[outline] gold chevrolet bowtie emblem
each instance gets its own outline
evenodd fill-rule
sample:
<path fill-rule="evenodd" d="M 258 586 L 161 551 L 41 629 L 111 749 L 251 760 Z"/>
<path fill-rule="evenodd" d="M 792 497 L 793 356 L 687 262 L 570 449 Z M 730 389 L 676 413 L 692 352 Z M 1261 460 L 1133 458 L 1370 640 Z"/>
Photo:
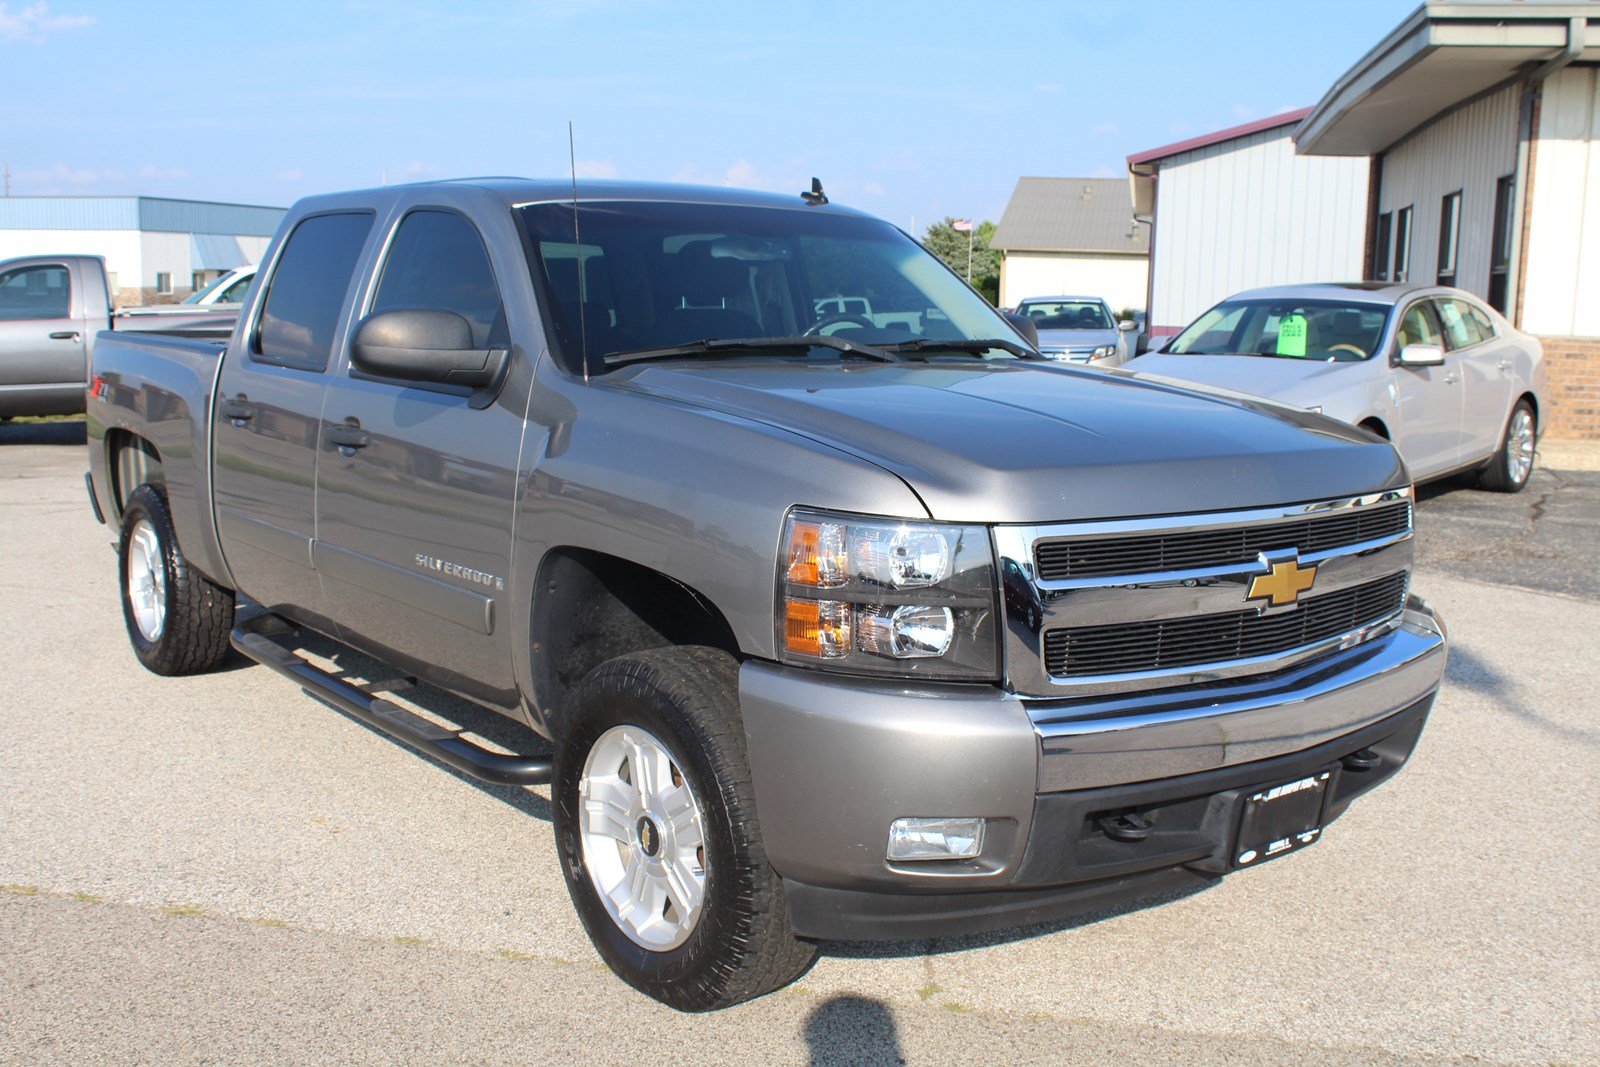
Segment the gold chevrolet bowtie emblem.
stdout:
<path fill-rule="evenodd" d="M 1315 565 L 1302 567 L 1294 560 L 1272 563 L 1270 573 L 1255 577 L 1252 581 L 1246 600 L 1269 600 L 1272 606 L 1281 606 L 1295 603 L 1299 594 L 1310 589 L 1314 582 L 1317 569 Z"/>

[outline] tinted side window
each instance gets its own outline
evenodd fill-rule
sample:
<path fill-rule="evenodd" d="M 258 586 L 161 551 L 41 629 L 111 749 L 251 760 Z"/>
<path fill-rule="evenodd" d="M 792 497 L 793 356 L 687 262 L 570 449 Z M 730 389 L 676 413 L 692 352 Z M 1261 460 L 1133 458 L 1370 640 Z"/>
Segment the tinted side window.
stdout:
<path fill-rule="evenodd" d="M 494 347 L 506 344 L 502 302 L 483 241 L 473 224 L 461 215 L 446 211 L 418 210 L 404 216 L 387 257 L 373 301 L 371 312 L 402 309 L 448 310 L 460 315 L 471 324 L 476 347 Z"/>
<path fill-rule="evenodd" d="M 1437 302 L 1438 312 L 1444 328 L 1445 335 L 1452 349 L 1458 349 L 1479 343 L 1483 338 L 1476 321 L 1471 314 L 1471 306 L 1462 301 L 1454 299 L 1442 299 Z"/>
<path fill-rule="evenodd" d="M 289 237 L 268 285 L 258 330 L 256 360 L 318 370 L 326 369 L 343 303 L 373 219 L 369 213 L 338 213 L 311 217 L 299 223 Z"/>
<path fill-rule="evenodd" d="M 1401 321 L 1397 337 L 1397 347 L 1403 347 L 1409 344 L 1418 344 L 1443 346 L 1443 342 L 1435 316 L 1427 302 L 1420 302 L 1411 306 L 1405 313 Z"/>
<path fill-rule="evenodd" d="M 254 280 L 254 276 L 232 283 L 219 297 L 215 303 L 241 303 L 245 300 L 250 286 Z"/>
<path fill-rule="evenodd" d="M 17 268 L 0 274 L 0 321 L 67 318 L 70 314 L 70 274 L 65 266 L 52 264 Z"/>

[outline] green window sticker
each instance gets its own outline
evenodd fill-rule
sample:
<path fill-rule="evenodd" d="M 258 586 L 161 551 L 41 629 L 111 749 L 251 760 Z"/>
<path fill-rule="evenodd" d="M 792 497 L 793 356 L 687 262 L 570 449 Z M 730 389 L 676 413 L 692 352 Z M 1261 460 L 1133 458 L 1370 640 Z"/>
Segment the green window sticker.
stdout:
<path fill-rule="evenodd" d="M 1282 317 L 1279 322 L 1276 344 L 1277 354 L 1282 356 L 1305 357 L 1307 352 L 1307 322 L 1305 316 L 1299 313 L 1292 313 Z"/>

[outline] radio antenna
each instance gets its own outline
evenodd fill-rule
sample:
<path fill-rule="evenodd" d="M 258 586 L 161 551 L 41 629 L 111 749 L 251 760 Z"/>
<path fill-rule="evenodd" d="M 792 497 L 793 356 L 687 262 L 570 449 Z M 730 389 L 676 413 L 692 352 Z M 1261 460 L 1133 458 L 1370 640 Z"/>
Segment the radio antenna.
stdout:
<path fill-rule="evenodd" d="M 578 195 L 575 154 L 575 141 L 573 123 L 569 118 L 569 160 L 571 179 L 574 240 L 574 257 L 578 284 L 579 300 L 578 312 L 580 336 L 580 349 L 584 382 L 589 380 L 589 363 L 587 355 L 586 322 L 587 303 L 584 264 L 579 233 Z"/>

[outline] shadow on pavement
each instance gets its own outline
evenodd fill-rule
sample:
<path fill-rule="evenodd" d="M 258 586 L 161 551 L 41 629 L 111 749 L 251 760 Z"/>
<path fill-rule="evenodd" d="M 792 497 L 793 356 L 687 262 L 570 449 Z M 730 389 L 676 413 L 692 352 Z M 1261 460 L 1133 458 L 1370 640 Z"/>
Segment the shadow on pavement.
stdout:
<path fill-rule="evenodd" d="M 0 445 L 50 445 L 83 446 L 86 442 L 86 423 L 81 419 L 73 420 L 42 422 L 0 422 Z"/>
<path fill-rule="evenodd" d="M 896 1022 L 889 1008 L 881 1001 L 859 996 L 844 995 L 833 997 L 818 1005 L 804 1022 L 803 1034 L 808 1047 L 808 1064 L 812 1067 L 840 1064 L 904 1064 L 906 1060 L 900 1045 Z"/>
<path fill-rule="evenodd" d="M 335 675 L 397 699 L 402 703 L 424 711 L 464 731 L 515 753 L 532 755 L 549 754 L 550 744 L 524 725 L 470 701 L 406 677 L 377 660 L 309 631 L 303 631 L 300 650 L 333 662 Z M 419 752 L 333 706 L 323 705 L 391 744 L 528 815 L 549 822 L 552 816 L 549 802 L 525 787 L 499 785 L 479 780 Z"/>
<path fill-rule="evenodd" d="M 1600 747 L 1600 730 L 1558 722 L 1547 714 L 1528 705 L 1517 696 L 1515 681 L 1492 667 L 1459 644 L 1451 647 L 1447 670 L 1447 680 L 1490 698 L 1494 706 L 1521 721 L 1562 740 L 1593 747 Z"/>

